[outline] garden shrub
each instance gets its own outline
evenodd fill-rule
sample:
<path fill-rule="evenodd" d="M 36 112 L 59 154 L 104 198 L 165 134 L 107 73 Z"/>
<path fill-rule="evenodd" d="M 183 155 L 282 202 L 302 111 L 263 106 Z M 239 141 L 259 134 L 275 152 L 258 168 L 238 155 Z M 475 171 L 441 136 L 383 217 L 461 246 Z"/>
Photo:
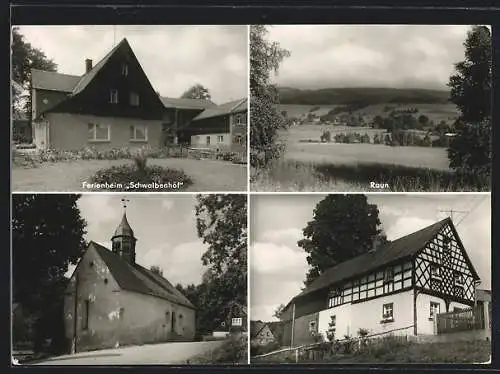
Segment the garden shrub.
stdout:
<path fill-rule="evenodd" d="M 183 190 L 193 183 L 190 177 L 185 174 L 182 170 L 172 169 L 156 166 L 147 166 L 147 157 L 144 155 L 137 155 L 135 159 L 135 165 L 127 165 L 115 166 L 97 171 L 91 180 L 91 183 L 107 184 L 113 184 L 115 188 L 111 189 L 115 191 L 127 191 L 131 189 L 130 183 L 140 183 L 142 186 L 133 186 L 133 191 L 159 191 L 155 186 L 148 186 L 153 183 L 164 185 L 161 191 Z"/>

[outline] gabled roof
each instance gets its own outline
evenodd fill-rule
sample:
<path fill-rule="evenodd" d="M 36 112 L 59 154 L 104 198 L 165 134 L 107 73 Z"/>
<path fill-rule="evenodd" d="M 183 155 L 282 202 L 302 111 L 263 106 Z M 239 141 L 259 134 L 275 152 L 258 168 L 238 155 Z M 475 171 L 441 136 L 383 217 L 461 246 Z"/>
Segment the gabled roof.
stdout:
<path fill-rule="evenodd" d="M 71 93 L 81 77 L 79 76 L 65 74 L 54 72 L 44 71 L 36 69 L 32 69 L 32 88 L 38 89 Z"/>
<path fill-rule="evenodd" d="M 103 261 L 104 261 L 112 275 L 122 289 L 129 291 L 157 297 L 194 309 L 194 305 L 178 290 L 166 279 L 137 264 L 132 265 L 122 260 L 119 256 L 108 249 L 94 242 L 90 242 L 89 246 L 93 246 Z"/>
<path fill-rule="evenodd" d="M 201 99 L 174 98 L 160 97 L 163 104 L 166 108 L 191 109 L 197 109 L 202 110 L 207 108 L 216 107 L 216 104 L 209 100 Z"/>
<path fill-rule="evenodd" d="M 386 243 L 375 251 L 366 253 L 347 261 L 341 263 L 327 270 L 317 278 L 296 297 L 300 297 L 310 293 L 359 275 L 369 272 L 394 261 L 409 257 L 415 254 L 425 247 L 429 241 L 433 239 L 442 228 L 447 224 L 453 225 L 449 217 L 415 232 L 390 242 Z"/>
<path fill-rule="evenodd" d="M 259 320 L 260 321 L 250 321 L 250 335 L 252 338 L 257 336 L 267 324 L 267 323 L 264 322 Z"/>
<path fill-rule="evenodd" d="M 106 64 L 119 48 L 128 48 L 133 52 L 126 38 L 124 38 L 113 48 L 87 73 L 81 76 L 71 75 L 54 72 L 42 71 L 43 70 L 32 69 L 32 87 L 35 89 L 57 91 L 67 93 L 74 96 L 83 91 L 86 87 Z M 189 99 L 183 99 L 160 97 L 160 100 L 163 104 L 165 108 L 192 109 L 197 109 L 201 110 L 215 106 L 217 105 L 209 100 Z"/>
<path fill-rule="evenodd" d="M 112 55 L 119 49 L 126 46 L 126 47 L 130 48 L 130 47 L 126 38 L 123 38 L 115 47 L 111 49 L 111 51 L 106 54 L 104 58 L 99 61 L 89 72 L 83 75 L 74 88 L 71 95 L 76 95 L 80 92 L 84 90 L 85 88 L 92 80 L 105 65 Z"/>
<path fill-rule="evenodd" d="M 273 321 L 268 323 L 269 328 L 271 331 L 274 337 L 277 338 L 284 333 L 284 325 L 282 321 Z"/>
<path fill-rule="evenodd" d="M 227 115 L 229 114 L 247 110 L 247 98 L 244 98 L 219 105 L 205 110 L 193 119 L 193 121 L 220 116 Z"/>

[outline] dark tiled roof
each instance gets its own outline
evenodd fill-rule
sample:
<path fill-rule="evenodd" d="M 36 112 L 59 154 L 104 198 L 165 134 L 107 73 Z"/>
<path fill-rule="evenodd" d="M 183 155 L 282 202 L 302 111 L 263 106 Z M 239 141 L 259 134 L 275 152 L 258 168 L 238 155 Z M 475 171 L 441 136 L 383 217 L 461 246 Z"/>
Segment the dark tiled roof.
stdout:
<path fill-rule="evenodd" d="M 88 246 L 93 246 L 99 255 L 106 264 L 114 278 L 122 289 L 143 294 L 159 297 L 188 307 L 193 309 L 195 308 L 189 300 L 166 279 L 137 264 L 132 265 L 124 261 L 117 255 L 108 249 L 92 241 Z"/>
<path fill-rule="evenodd" d="M 79 76 L 63 74 L 55 72 L 51 72 L 34 69 L 32 69 L 32 86 L 34 89 L 38 89 L 56 91 L 71 93 L 78 82 L 82 78 Z"/>
<path fill-rule="evenodd" d="M 241 111 L 247 110 L 247 100 L 248 99 L 244 98 L 219 105 L 215 107 L 206 109 L 196 117 L 195 116 L 194 121 L 214 117 L 225 115 Z"/>
<path fill-rule="evenodd" d="M 190 109 L 198 109 L 202 110 L 208 108 L 216 107 L 216 104 L 209 100 L 199 99 L 174 98 L 161 97 L 160 98 L 163 104 L 167 108 Z"/>
<path fill-rule="evenodd" d="M 424 247 L 447 223 L 451 223 L 451 219 L 447 218 L 420 230 L 385 244 L 375 251 L 366 253 L 344 262 L 325 271 L 296 297 L 299 297 L 348 279 L 368 272 L 387 264 L 393 261 L 414 255 Z"/>
<path fill-rule="evenodd" d="M 134 236 L 134 233 L 128 222 L 127 218 L 125 213 L 124 212 L 121 222 L 115 231 L 114 236 Z"/>

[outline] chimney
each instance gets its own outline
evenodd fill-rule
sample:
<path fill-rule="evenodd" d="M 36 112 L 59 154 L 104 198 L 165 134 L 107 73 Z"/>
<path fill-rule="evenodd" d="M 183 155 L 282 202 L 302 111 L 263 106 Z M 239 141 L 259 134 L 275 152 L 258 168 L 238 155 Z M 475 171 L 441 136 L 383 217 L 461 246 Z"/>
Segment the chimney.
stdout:
<path fill-rule="evenodd" d="M 86 59 L 85 62 L 85 66 L 86 70 L 85 73 L 89 73 L 92 69 L 93 65 L 92 67 L 92 60 L 90 59 Z"/>

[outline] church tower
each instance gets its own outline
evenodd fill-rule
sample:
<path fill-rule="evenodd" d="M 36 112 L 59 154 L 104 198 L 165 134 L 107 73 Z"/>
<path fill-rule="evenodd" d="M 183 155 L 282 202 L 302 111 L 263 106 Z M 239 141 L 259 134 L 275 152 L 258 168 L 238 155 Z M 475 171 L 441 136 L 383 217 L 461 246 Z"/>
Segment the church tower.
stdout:
<path fill-rule="evenodd" d="M 136 255 L 135 248 L 136 243 L 137 239 L 134 237 L 134 233 L 128 222 L 126 215 L 126 212 L 124 212 L 122 219 L 113 236 L 111 239 L 112 243 L 112 249 L 113 253 L 117 254 L 124 260 L 130 264 L 134 264 Z M 121 200 L 124 201 L 124 208 L 126 208 L 125 201 L 124 199 Z"/>

